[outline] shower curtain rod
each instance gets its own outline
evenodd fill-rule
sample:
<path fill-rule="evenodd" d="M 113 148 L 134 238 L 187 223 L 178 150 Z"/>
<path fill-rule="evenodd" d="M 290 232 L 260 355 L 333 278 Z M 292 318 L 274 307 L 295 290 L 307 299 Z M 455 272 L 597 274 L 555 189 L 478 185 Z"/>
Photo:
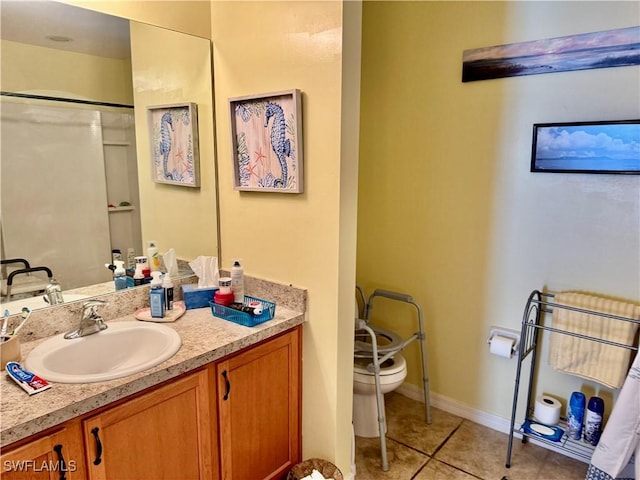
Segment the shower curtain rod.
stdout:
<path fill-rule="evenodd" d="M 133 105 L 94 101 L 69 98 L 47 96 L 41 95 L 27 94 L 4 91 L 0 91 L 0 96 L 5 96 L 23 98 L 42 100 L 54 101 L 100 106 L 127 108 L 134 109 Z"/>

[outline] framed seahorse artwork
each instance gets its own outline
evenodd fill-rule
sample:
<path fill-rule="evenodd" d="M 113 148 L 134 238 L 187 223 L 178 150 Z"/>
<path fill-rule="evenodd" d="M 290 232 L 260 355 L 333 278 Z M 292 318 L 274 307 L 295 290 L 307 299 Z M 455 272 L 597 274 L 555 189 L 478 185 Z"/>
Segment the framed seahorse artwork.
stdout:
<path fill-rule="evenodd" d="M 194 102 L 181 104 L 151 106 L 147 107 L 150 144 L 152 180 L 157 183 L 162 183 L 190 187 L 200 187 L 197 106 Z"/>
<path fill-rule="evenodd" d="M 287 91 L 233 98 L 229 100 L 230 104 L 231 134 L 234 169 L 234 190 L 287 193 L 303 193 L 303 164 L 301 98 L 300 90 L 295 89 Z"/>

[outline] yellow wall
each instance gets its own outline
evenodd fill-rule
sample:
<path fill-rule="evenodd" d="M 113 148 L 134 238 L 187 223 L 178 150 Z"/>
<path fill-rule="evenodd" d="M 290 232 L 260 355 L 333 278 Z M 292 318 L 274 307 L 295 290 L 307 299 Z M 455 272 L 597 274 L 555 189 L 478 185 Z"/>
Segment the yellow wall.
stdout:
<path fill-rule="evenodd" d="M 131 105 L 133 103 L 130 59 L 116 59 L 76 53 L 2 40 L 1 44 L 2 58 L 1 80 L 2 90 L 12 92 L 31 92 L 45 95 L 49 92 L 65 92 L 81 98 L 105 102 L 118 103 Z"/>
<path fill-rule="evenodd" d="M 89 9 L 146 23 L 205 38 L 210 38 L 211 29 L 209 4 L 208 0 L 89 0 L 56 0 L 62 3 L 74 5 Z"/>
<path fill-rule="evenodd" d="M 409 292 L 425 307 L 432 393 L 468 408 L 509 418 L 516 362 L 490 355 L 486 339 L 492 325 L 518 329 L 527 297 L 532 289 L 581 289 L 640 300 L 640 177 L 634 176 L 545 174 L 529 172 L 533 123 L 640 118 L 640 66 L 535 75 L 461 84 L 462 52 L 467 49 L 619 28 L 636 24 L 640 12 L 638 2 L 365 2 L 363 17 L 362 94 L 359 187 L 357 280 L 370 292 L 375 286 Z M 572 390 L 581 388 L 585 382 L 553 373 L 544 366 L 539 388 L 566 401 Z M 409 380 L 419 392 L 420 372 L 417 348 L 408 349 Z M 396 317 L 394 327 L 408 334 L 409 312 L 380 307 L 378 314 Z"/>
<path fill-rule="evenodd" d="M 349 471 L 350 442 L 353 306 L 357 145 L 357 118 L 360 23 L 360 4 L 344 6 L 341 2 L 215 2 L 211 3 L 217 142 L 219 177 L 221 238 L 223 266 L 228 267 L 233 257 L 242 257 L 246 274 L 308 288 L 308 322 L 304 328 L 303 369 L 303 457 L 316 456 L 334 461 L 345 472 Z M 304 193 L 298 195 L 233 191 L 232 162 L 228 101 L 232 97 L 280 91 L 295 88 L 302 90 L 304 157 Z M 342 111 L 350 113 L 351 123 L 341 121 Z M 343 162 L 342 153 L 352 154 Z"/>
<path fill-rule="evenodd" d="M 218 256 L 215 161 L 213 143 L 213 106 L 210 44 L 209 40 L 131 21 L 132 67 L 133 72 L 137 145 L 143 243 L 155 240 L 161 254 L 174 247 L 178 257 L 191 260 L 200 255 Z M 195 103 L 197 107 L 199 158 L 200 188 L 195 188 L 155 183 L 151 181 L 151 150 L 148 125 L 147 106 Z"/>

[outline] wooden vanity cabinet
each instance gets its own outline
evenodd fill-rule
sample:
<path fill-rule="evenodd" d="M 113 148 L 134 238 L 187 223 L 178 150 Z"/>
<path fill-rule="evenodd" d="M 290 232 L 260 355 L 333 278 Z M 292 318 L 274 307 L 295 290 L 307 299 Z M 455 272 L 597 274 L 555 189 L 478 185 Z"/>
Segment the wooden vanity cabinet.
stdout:
<path fill-rule="evenodd" d="M 178 379 L 115 407 L 110 408 L 82 421 L 87 462 L 88 480 L 124 479 L 133 480 L 166 479 L 195 480 L 212 478 L 213 460 L 212 434 L 215 430 L 210 413 L 210 393 L 211 382 L 209 370 L 202 370 Z"/>
<path fill-rule="evenodd" d="M 0 456 L 1 468 L 0 477 L 4 480 L 85 480 L 86 476 L 84 469 L 84 453 L 81 438 L 80 426 L 78 421 L 70 421 L 52 432 L 44 434 Z"/>
<path fill-rule="evenodd" d="M 218 419 L 221 475 L 222 480 L 255 480 L 284 478 L 292 467 L 300 462 L 301 450 L 300 420 L 301 416 L 300 400 L 301 396 L 301 332 L 299 327 L 280 336 L 216 363 Z"/>
<path fill-rule="evenodd" d="M 284 333 L 159 386 L 151 388 L 134 397 L 67 422 L 58 427 L 10 446 L 1 456 L 2 480 L 246 480 L 284 479 L 293 465 L 301 461 L 301 326 Z M 59 462 L 59 445 L 68 471 L 60 473 Z"/>

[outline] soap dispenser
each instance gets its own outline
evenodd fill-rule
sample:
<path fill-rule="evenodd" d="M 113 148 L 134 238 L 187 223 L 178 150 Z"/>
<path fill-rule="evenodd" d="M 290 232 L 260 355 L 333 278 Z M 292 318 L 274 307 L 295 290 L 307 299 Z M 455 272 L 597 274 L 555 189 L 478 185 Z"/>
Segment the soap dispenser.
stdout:
<path fill-rule="evenodd" d="M 115 263 L 116 267 L 114 271 L 114 277 L 115 289 L 116 291 L 126 289 L 127 285 L 126 271 L 124 268 L 124 261 L 117 260 L 113 263 Z"/>
<path fill-rule="evenodd" d="M 157 271 L 152 272 L 152 277 L 149 294 L 150 309 L 151 317 L 156 318 L 164 318 L 165 314 L 165 292 L 162 286 L 162 279 L 160 278 L 161 272 Z"/>

